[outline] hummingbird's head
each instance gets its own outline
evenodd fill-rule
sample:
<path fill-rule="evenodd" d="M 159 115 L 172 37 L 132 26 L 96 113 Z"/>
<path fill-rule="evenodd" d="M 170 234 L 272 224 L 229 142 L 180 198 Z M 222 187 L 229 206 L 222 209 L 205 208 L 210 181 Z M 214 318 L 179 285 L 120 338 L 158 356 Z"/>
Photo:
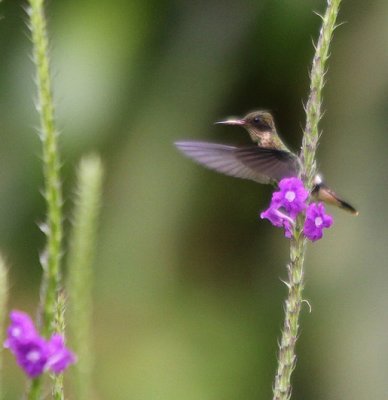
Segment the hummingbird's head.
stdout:
<path fill-rule="evenodd" d="M 264 140 L 270 140 L 272 135 L 276 134 L 276 130 L 274 121 L 272 115 L 267 111 L 256 111 L 249 113 L 241 119 L 229 119 L 224 121 L 216 122 L 216 124 L 234 125 L 238 125 L 244 127 L 249 133 L 253 141 L 261 143 Z"/>
<path fill-rule="evenodd" d="M 274 121 L 272 116 L 269 112 L 265 111 L 255 111 L 248 114 L 243 118 L 244 122 L 244 127 L 249 130 L 253 130 L 262 133 L 267 132 L 271 133 L 275 131 L 275 126 Z"/>

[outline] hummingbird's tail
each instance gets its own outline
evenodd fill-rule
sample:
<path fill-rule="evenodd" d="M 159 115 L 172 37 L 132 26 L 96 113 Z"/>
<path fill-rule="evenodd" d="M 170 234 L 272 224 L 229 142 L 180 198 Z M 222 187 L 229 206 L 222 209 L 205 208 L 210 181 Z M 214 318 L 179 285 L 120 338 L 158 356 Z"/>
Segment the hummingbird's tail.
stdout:
<path fill-rule="evenodd" d="M 320 200 L 326 203 L 330 204 L 335 205 L 351 213 L 356 216 L 360 213 L 357 210 L 347 202 L 338 197 L 338 195 L 330 189 L 323 183 L 315 184 L 312 194 Z"/>

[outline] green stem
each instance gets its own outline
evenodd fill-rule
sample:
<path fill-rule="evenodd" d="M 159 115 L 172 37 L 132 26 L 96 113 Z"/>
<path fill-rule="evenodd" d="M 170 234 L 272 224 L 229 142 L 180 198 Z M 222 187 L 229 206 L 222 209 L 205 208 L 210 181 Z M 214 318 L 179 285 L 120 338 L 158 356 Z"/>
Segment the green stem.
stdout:
<path fill-rule="evenodd" d="M 295 347 L 299 330 L 299 316 L 303 300 L 304 276 L 304 260 L 306 249 L 306 240 L 303 234 L 303 218 L 299 218 L 296 225 L 290 247 L 290 262 L 288 266 L 288 280 L 286 284 L 288 288 L 288 297 L 285 302 L 285 318 L 279 347 L 278 366 L 273 391 L 273 400 L 288 400 L 291 396 L 291 376 L 296 364 Z M 315 156 L 319 138 L 318 124 L 321 118 L 322 88 L 323 90 L 326 65 L 329 54 L 329 48 L 335 27 L 336 21 L 341 0 L 327 0 L 327 6 L 314 56 L 310 76 L 311 80 L 309 97 L 306 106 L 306 126 L 304 132 L 300 157 L 302 165 L 301 176 L 306 187 L 311 192 L 316 171 L 316 161 Z"/>
<path fill-rule="evenodd" d="M 296 363 L 295 345 L 298 337 L 299 325 L 299 317 L 303 299 L 302 294 L 304 283 L 304 270 L 303 266 L 306 247 L 306 240 L 301 232 L 302 230 L 302 221 L 299 220 L 295 228 L 294 233 L 290 246 L 290 262 L 287 267 L 288 275 L 288 280 L 286 284 L 288 288 L 288 296 L 285 302 L 285 317 L 280 344 L 279 343 L 278 366 L 275 379 L 273 400 L 286 400 L 290 398 L 291 394 L 291 374 L 295 367 Z"/>
<path fill-rule="evenodd" d="M 64 339 L 65 335 L 65 311 L 66 303 L 64 294 L 60 293 L 58 296 L 55 319 L 54 323 L 55 325 L 55 332 L 60 334 Z M 64 400 L 64 392 L 63 377 L 63 374 L 52 374 L 53 383 L 52 394 L 54 400 Z"/>
<path fill-rule="evenodd" d="M 29 0 L 30 6 L 28 11 L 33 47 L 33 57 L 36 68 L 36 77 L 38 93 L 38 110 L 40 115 L 41 135 L 43 150 L 43 163 L 45 183 L 44 194 L 47 204 L 47 220 L 46 225 L 43 229 L 47 236 L 47 248 L 42 261 L 44 271 L 41 302 L 43 313 L 43 334 L 47 336 L 53 332 L 55 311 L 58 291 L 60 284 L 60 264 L 62 249 L 62 238 L 63 234 L 62 221 L 62 196 L 59 170 L 60 164 L 57 146 L 57 134 L 54 121 L 54 110 L 49 69 L 48 43 L 43 5 L 43 0 Z"/>
<path fill-rule="evenodd" d="M 33 379 L 29 387 L 27 397 L 28 400 L 39 400 L 40 398 L 41 389 L 42 383 L 42 377 L 38 377 L 38 378 Z"/>
<path fill-rule="evenodd" d="M 53 378 L 54 381 L 53 386 L 53 399 L 56 400 L 63 400 L 65 399 L 64 395 L 64 391 L 63 374 L 58 374 L 60 375 L 54 375 Z"/>
<path fill-rule="evenodd" d="M 313 187 L 313 182 L 316 172 L 316 160 L 315 156 L 318 145 L 319 135 L 318 125 L 321 118 L 322 92 L 325 82 L 326 66 L 329 55 L 329 49 L 334 30 L 335 30 L 337 17 L 341 0 L 328 0 L 325 15 L 321 18 L 323 20 L 318 41 L 315 47 L 316 51 L 313 60 L 310 75 L 310 92 L 306 106 L 306 124 L 303 137 L 300 157 L 302 162 L 302 178 L 306 187 L 311 191 Z"/>
<path fill-rule="evenodd" d="M 42 143 L 44 181 L 44 195 L 47 205 L 47 218 L 46 223 L 42 229 L 47 237 L 47 246 L 45 252 L 41 258 L 43 273 L 41 291 L 40 308 L 42 315 L 42 334 L 47 337 L 54 331 L 54 322 L 56 313 L 57 297 L 60 286 L 60 264 L 62 252 L 62 238 L 63 234 L 62 219 L 62 196 L 60 176 L 60 163 L 57 145 L 57 133 L 54 120 L 54 110 L 49 67 L 48 42 L 43 0 L 29 0 L 29 7 L 27 11 L 29 18 L 29 24 L 33 48 L 33 58 L 36 69 L 36 78 L 38 97 L 38 110 L 40 118 L 40 136 Z M 38 378 L 32 381 L 28 393 L 28 400 L 38 400 L 41 396 L 42 379 Z"/>

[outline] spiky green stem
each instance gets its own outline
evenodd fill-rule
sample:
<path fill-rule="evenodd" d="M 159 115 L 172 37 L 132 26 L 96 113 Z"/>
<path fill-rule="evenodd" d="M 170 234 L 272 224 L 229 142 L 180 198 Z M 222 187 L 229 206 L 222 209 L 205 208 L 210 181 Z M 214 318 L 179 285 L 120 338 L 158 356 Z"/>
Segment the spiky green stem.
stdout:
<path fill-rule="evenodd" d="M 38 109 L 40 117 L 41 132 L 40 136 L 42 141 L 44 177 L 45 179 L 44 194 L 47 204 L 47 222 L 43 229 L 47 236 L 47 247 L 46 252 L 42 257 L 44 271 L 42 296 L 43 322 L 42 331 L 46 336 L 53 332 L 54 318 L 58 292 L 60 283 L 60 263 L 62 251 L 62 238 L 63 234 L 62 221 L 62 196 L 60 176 L 60 163 L 57 142 L 57 133 L 54 120 L 54 112 L 49 67 L 48 43 L 45 18 L 44 13 L 43 0 L 29 0 L 30 6 L 28 11 L 33 47 L 33 57 L 36 68 L 36 78 L 38 93 Z"/>
<path fill-rule="evenodd" d="M 92 322 L 92 292 L 93 272 L 92 268 L 98 217 L 100 207 L 103 170 L 100 159 L 96 156 L 90 156 L 82 160 L 78 171 L 77 188 L 77 196 L 75 204 L 73 229 L 71 235 L 69 254 L 67 263 L 68 273 L 67 286 L 70 300 L 69 315 L 69 324 L 72 340 L 72 346 L 78 356 L 78 361 L 74 368 L 74 394 L 76 398 L 83 399 L 93 398 L 92 389 L 92 381 L 91 377 L 93 364 Z"/>
<path fill-rule="evenodd" d="M 322 103 L 322 92 L 325 82 L 326 66 L 329 55 L 329 49 L 333 34 L 336 27 L 336 22 L 341 0 L 328 0 L 326 12 L 322 18 L 322 24 L 318 41 L 315 47 L 316 51 L 313 60 L 310 75 L 310 92 L 306 106 L 306 124 L 304 132 L 300 157 L 302 161 L 302 178 L 307 189 L 312 190 L 313 186 L 313 180 L 316 173 L 316 160 L 315 156 L 318 145 L 319 135 L 318 125 L 322 115 L 321 109 Z"/>
<path fill-rule="evenodd" d="M 299 317 L 303 299 L 302 295 L 304 284 L 304 260 L 306 248 L 306 239 L 302 233 L 304 218 L 299 218 L 295 227 L 290 246 L 290 262 L 288 266 L 288 280 L 286 284 L 288 288 L 288 297 L 285 302 L 285 317 L 279 349 L 278 360 L 278 366 L 273 391 L 273 400 L 288 400 L 291 396 L 291 376 L 296 364 L 295 345 L 298 337 L 299 327 Z M 301 177 L 306 188 L 311 192 L 313 185 L 313 180 L 316 173 L 316 163 L 315 156 L 319 138 L 318 124 L 321 117 L 322 92 L 330 44 L 334 30 L 341 0 L 328 0 L 325 14 L 322 18 L 323 21 L 313 60 L 310 76 L 311 81 L 310 92 L 306 106 L 306 126 L 304 132 L 300 157 L 302 162 Z"/>
<path fill-rule="evenodd" d="M 33 58 L 36 68 L 37 98 L 38 102 L 37 107 L 40 118 L 40 136 L 42 143 L 43 166 L 44 178 L 44 195 L 47 205 L 47 218 L 46 223 L 42 229 L 47 237 L 47 247 L 41 258 L 43 273 L 41 292 L 40 308 L 42 315 L 42 333 L 48 337 L 54 330 L 54 320 L 56 312 L 57 296 L 60 286 L 60 264 L 62 252 L 62 238 L 63 234 L 62 219 L 62 196 L 60 176 L 60 163 L 57 145 L 57 133 L 54 120 L 54 113 L 49 66 L 48 42 L 43 0 L 29 0 L 29 6 L 27 10 L 33 48 Z M 40 398 L 42 379 L 38 378 L 32 382 L 28 392 L 28 400 L 36 400 Z"/>
<path fill-rule="evenodd" d="M 60 293 L 58 297 L 57 302 L 55 320 L 54 319 L 55 332 L 60 334 L 64 339 L 65 335 L 65 311 L 66 303 L 64 293 Z M 52 378 L 53 380 L 53 385 L 52 392 L 54 400 L 64 400 L 63 373 L 59 374 L 53 374 Z"/>
<path fill-rule="evenodd" d="M 306 244 L 306 240 L 301 232 L 302 230 L 302 222 L 300 218 L 294 230 L 294 234 L 290 246 L 290 262 L 287 266 L 288 276 L 288 280 L 286 284 L 288 288 L 288 297 L 285 302 L 285 317 L 280 344 L 279 343 L 278 366 L 273 391 L 273 400 L 285 400 L 290 398 L 291 394 L 291 375 L 295 367 L 296 362 L 295 345 L 298 337 L 299 325 L 299 317 L 303 299 L 302 294 L 304 283 L 304 271 L 303 267 Z"/>

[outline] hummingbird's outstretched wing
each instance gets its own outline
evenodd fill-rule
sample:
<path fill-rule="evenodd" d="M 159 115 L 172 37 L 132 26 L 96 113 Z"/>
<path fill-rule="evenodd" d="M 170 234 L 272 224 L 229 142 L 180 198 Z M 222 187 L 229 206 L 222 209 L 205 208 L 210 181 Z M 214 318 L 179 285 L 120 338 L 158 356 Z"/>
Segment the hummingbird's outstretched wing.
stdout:
<path fill-rule="evenodd" d="M 297 157 L 290 152 L 274 149 L 264 148 L 257 146 L 241 147 L 237 147 L 213 143 L 190 141 L 179 141 L 175 143 L 176 147 L 186 155 L 206 167 L 228 175 L 240 178 L 249 179 L 261 183 L 270 183 L 274 181 L 278 181 L 285 177 L 293 176 L 297 176 L 299 168 L 299 162 Z"/>

